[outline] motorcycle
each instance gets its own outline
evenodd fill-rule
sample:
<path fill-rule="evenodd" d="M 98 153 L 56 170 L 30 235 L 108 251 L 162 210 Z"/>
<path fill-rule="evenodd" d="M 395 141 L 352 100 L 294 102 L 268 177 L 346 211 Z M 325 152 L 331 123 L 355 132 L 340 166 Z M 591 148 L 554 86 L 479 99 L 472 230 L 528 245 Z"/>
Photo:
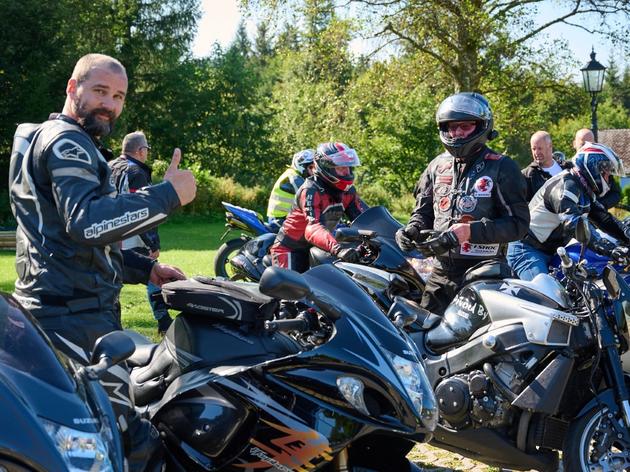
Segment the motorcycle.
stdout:
<path fill-rule="evenodd" d="M 556 471 L 558 464 L 558 451 L 562 451 L 562 460 L 566 471 L 627 470 L 630 466 L 630 429 L 629 378 L 623 374 L 620 356 L 629 349 L 630 288 L 622 276 L 609 264 L 600 275 L 582 260 L 577 263 L 568 257 L 564 248 L 558 248 L 564 285 L 551 275 L 541 274 L 532 281 L 504 278 L 504 267 L 499 263 L 480 265 L 468 272 L 463 287 L 441 318 L 399 296 L 394 298 L 388 312 L 400 312 L 422 358 L 439 405 L 440 419 L 431 444 L 495 466 L 521 470 Z M 589 241 L 588 225 L 583 221 L 578 225 L 577 238 L 583 246 Z M 363 267 L 363 283 L 368 278 Z M 375 286 L 382 284 L 374 275 Z"/>
<path fill-rule="evenodd" d="M 9 295 L 0 293 L 0 421 L 0 471 L 92 471 L 123 472 L 123 449 L 114 414 L 107 395 L 99 383 L 99 376 L 111 366 L 123 361 L 132 353 L 135 346 L 122 332 L 111 333 L 98 339 L 91 357 L 92 365 L 85 367 L 80 366 L 55 349 L 34 318 Z"/>
<path fill-rule="evenodd" d="M 347 226 L 337 228 L 335 236 L 342 248 L 356 246 L 361 256 L 360 264 L 398 274 L 406 280 L 413 293 L 410 297 L 419 299 L 424 289 L 424 284 L 432 268 L 432 261 L 423 257 L 416 251 L 409 253 L 402 252 L 395 241 L 395 233 L 402 226 L 384 206 L 376 206 L 369 208 Z M 258 281 L 264 271 L 271 263 L 268 253 L 273 241 L 262 238 L 257 238 L 248 242 L 239 253 L 233 258 L 231 263 L 242 280 Z M 310 251 L 310 267 L 336 262 L 336 258 L 329 253 L 313 246 Z"/>
<path fill-rule="evenodd" d="M 137 350 L 130 360 L 132 384 L 139 412 L 151 420 L 164 438 L 168 465 L 174 470 L 231 470 L 420 471 L 404 457 L 415 443 L 428 440 L 435 425 L 437 408 L 424 371 L 409 338 L 377 308 L 371 300 L 345 273 L 325 264 L 301 274 L 276 267 L 266 270 L 259 285 L 218 279 L 197 278 L 163 285 L 164 300 L 173 308 L 181 311 L 158 346 L 136 336 Z M 294 319 L 274 319 L 279 299 L 300 300 L 306 308 Z"/>
<path fill-rule="evenodd" d="M 265 222 L 260 214 L 252 210 L 240 207 L 223 201 L 222 204 L 226 210 L 226 230 L 219 240 L 223 241 L 230 232 L 235 231 L 241 231 L 240 237 L 233 239 L 227 241 L 220 246 L 214 260 L 214 267 L 215 275 L 226 278 L 239 278 L 237 272 L 235 272 L 230 262 L 233 258 L 247 242 L 257 237 L 262 237 L 265 241 L 269 240 L 272 244 L 278 229 Z"/>

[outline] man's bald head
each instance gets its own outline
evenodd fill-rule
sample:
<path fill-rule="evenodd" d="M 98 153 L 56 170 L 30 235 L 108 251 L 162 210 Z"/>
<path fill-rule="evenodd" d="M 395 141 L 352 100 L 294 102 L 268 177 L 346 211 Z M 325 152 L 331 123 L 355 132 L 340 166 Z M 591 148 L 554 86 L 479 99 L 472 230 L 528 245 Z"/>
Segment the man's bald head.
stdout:
<path fill-rule="evenodd" d="M 545 131 L 536 131 L 531 137 L 530 144 L 533 160 L 538 163 L 538 165 L 544 168 L 550 168 L 553 164 L 553 153 L 551 136 Z"/>
<path fill-rule="evenodd" d="M 584 128 L 577 131 L 575 137 L 573 144 L 574 149 L 577 151 L 583 146 L 585 142 L 594 142 L 594 136 L 591 130 L 586 128 Z"/>

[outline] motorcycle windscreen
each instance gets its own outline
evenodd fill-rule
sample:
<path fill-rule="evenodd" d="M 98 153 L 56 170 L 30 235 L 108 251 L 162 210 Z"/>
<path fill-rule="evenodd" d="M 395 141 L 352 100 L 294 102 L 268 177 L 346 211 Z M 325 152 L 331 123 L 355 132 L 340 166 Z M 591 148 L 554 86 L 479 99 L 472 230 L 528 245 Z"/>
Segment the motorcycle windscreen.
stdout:
<path fill-rule="evenodd" d="M 395 234 L 403 225 L 395 219 L 385 207 L 381 206 L 375 206 L 369 208 L 361 214 L 352 222 L 350 226 L 355 229 L 376 231 L 377 235 L 382 237 L 391 239 L 395 238 Z"/>
<path fill-rule="evenodd" d="M 379 344 L 390 352 L 397 353 L 404 351 L 406 347 L 397 329 L 370 297 L 349 275 L 332 265 L 321 265 L 311 269 L 303 274 L 316 298 L 323 300 L 334 307 L 345 317 L 351 317 L 358 320 L 378 337 Z"/>
<path fill-rule="evenodd" d="M 0 292 L 0 369 L 5 365 L 25 373 L 67 392 L 75 391 L 74 383 L 66 370 L 62 366 L 67 361 L 62 357 L 58 355 L 43 332 L 37 324 L 36 320 L 11 297 Z"/>

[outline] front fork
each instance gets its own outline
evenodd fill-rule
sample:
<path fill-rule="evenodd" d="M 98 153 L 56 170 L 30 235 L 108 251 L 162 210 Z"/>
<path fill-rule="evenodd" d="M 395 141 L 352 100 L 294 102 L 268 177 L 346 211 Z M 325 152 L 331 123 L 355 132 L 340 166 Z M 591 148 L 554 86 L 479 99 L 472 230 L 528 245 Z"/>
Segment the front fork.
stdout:
<path fill-rule="evenodd" d="M 621 406 L 624 421 L 626 428 L 630 429 L 630 395 L 626 386 L 622 365 L 616 342 L 615 335 L 601 310 L 597 310 L 597 322 L 600 335 L 600 349 L 604 351 L 608 360 L 606 372 L 607 380 L 612 387 L 619 405 Z"/>
<path fill-rule="evenodd" d="M 348 467 L 349 457 L 348 448 L 344 448 L 335 456 L 333 464 L 334 470 L 336 472 L 349 472 L 349 465 Z"/>

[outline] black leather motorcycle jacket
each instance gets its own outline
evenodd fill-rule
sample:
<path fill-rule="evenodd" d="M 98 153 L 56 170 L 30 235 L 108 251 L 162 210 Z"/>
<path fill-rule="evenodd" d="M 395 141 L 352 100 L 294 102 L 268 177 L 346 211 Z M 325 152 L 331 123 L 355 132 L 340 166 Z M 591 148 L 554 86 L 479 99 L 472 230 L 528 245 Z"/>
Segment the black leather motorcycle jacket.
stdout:
<path fill-rule="evenodd" d="M 111 172 L 95 141 L 72 119 L 63 115 L 55 115 L 40 125 L 20 124 L 15 133 L 9 172 L 9 180 L 11 207 L 18 224 L 16 250 L 16 268 L 18 276 L 15 286 L 15 294 L 19 301 L 37 317 L 52 316 L 89 311 L 111 311 L 123 281 L 120 241 L 133 235 L 144 232 L 162 222 L 180 203 L 174 187 L 168 182 L 139 190 L 132 194 L 117 195 L 111 181 Z"/>
<path fill-rule="evenodd" d="M 531 217 L 530 228 L 523 241 L 532 246 L 549 254 L 553 254 L 558 247 L 566 245 L 575 235 L 575 230 L 577 223 L 582 216 L 587 216 L 595 225 L 608 234 L 624 242 L 628 241 L 619 221 L 611 215 L 603 205 L 597 201 L 575 168 L 561 172 L 548 180 L 535 195 L 529 205 Z M 592 232 L 591 247 L 598 240 L 597 233 Z"/>
<path fill-rule="evenodd" d="M 545 182 L 551 178 L 552 176 L 547 172 L 536 162 L 532 162 L 524 169 L 522 171 L 527 183 L 527 202 L 531 201 L 536 192 L 543 186 Z M 572 167 L 572 163 L 568 161 L 559 166 L 564 170 Z"/>
<path fill-rule="evenodd" d="M 513 160 L 484 147 L 476 156 L 468 159 L 466 163 L 460 162 L 448 153 L 441 154 L 430 162 L 416 187 L 417 191 L 416 196 L 417 202 L 408 226 L 412 226 L 418 231 L 428 229 L 444 231 L 456 223 L 469 223 L 471 232 L 470 241 L 456 247 L 446 255 L 438 257 L 439 262 L 473 264 L 486 259 L 503 257 L 508 242 L 520 239 L 526 233 L 529 222 L 529 214 L 526 198 L 526 184 L 519 168 Z"/>

